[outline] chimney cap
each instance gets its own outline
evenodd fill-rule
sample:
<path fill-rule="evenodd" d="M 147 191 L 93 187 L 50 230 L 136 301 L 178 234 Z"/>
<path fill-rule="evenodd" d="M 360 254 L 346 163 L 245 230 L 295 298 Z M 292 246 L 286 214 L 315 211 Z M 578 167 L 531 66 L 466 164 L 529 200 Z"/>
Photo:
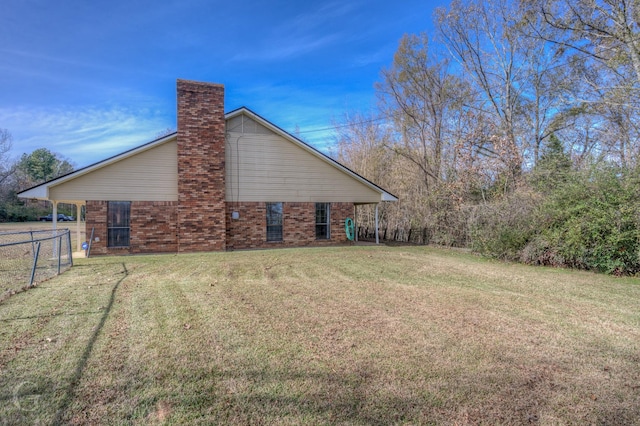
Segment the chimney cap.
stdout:
<path fill-rule="evenodd" d="M 199 88 L 203 90 L 208 90 L 214 88 L 220 88 L 224 89 L 224 85 L 219 83 L 202 82 L 191 80 L 177 79 L 177 87 L 188 88 L 193 90 Z"/>

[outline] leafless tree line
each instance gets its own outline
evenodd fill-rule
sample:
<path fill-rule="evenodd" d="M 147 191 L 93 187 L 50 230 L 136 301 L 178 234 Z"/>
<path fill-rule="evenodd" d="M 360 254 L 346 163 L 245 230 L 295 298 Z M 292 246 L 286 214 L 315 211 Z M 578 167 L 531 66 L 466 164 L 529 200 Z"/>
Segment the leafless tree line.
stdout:
<path fill-rule="evenodd" d="M 633 0 L 455 0 L 446 8 L 438 9 L 435 14 L 436 34 L 407 34 L 401 39 L 391 65 L 381 71 L 381 80 L 375 85 L 380 107 L 369 115 L 348 113 L 337 126 L 336 156 L 343 162 L 400 197 L 400 202 L 387 204 L 382 209 L 383 222 L 390 227 L 432 227 L 442 230 L 441 242 L 447 244 L 469 221 L 476 207 L 511 196 L 515 192 L 530 193 L 526 183 L 553 138 L 559 140 L 573 167 L 580 168 L 600 162 L 614 163 L 625 168 L 636 168 L 639 162 L 640 4 Z"/>

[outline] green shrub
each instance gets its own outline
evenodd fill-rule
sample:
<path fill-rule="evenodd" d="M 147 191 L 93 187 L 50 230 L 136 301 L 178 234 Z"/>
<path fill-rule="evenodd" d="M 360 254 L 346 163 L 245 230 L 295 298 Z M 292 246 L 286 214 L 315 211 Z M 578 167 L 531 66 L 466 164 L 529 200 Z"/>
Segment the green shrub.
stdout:
<path fill-rule="evenodd" d="M 566 183 L 555 188 L 546 198 L 540 209 L 538 222 L 539 230 L 535 245 L 528 248 L 523 254 L 522 259 L 528 263 L 545 264 L 591 270 L 613 274 L 634 274 L 640 271 L 639 247 L 638 194 L 638 180 L 633 172 L 613 166 L 604 165 L 573 173 Z"/>
<path fill-rule="evenodd" d="M 0 222 L 16 222 L 35 221 L 41 216 L 49 213 L 48 210 L 39 206 L 29 205 L 25 205 L 18 203 L 4 203 L 0 205 Z"/>
<path fill-rule="evenodd" d="M 470 219 L 471 248 L 478 253 L 504 260 L 520 260 L 522 251 L 535 234 L 536 228 L 533 220 L 540 198 L 537 194 L 526 190 L 522 190 L 496 201 L 478 206 Z"/>
<path fill-rule="evenodd" d="M 534 237 L 525 245 L 520 254 L 520 261 L 527 264 L 543 266 L 561 267 L 566 265 L 565 259 L 558 251 L 557 247 L 543 237 L 539 235 Z"/>
<path fill-rule="evenodd" d="M 470 219 L 471 249 L 484 255 L 506 260 L 516 260 L 530 264 L 583 269 L 618 275 L 631 275 L 640 273 L 640 177 L 637 170 L 623 169 L 613 165 L 599 164 L 579 171 L 563 169 L 545 189 L 539 172 L 532 173 L 536 192 L 522 188 L 503 198 L 477 207 Z"/>

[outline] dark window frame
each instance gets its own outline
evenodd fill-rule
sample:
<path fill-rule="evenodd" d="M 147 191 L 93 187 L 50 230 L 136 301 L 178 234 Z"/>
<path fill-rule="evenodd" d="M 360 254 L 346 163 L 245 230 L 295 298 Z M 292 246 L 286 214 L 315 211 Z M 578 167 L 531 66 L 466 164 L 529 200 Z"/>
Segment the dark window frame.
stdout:
<path fill-rule="evenodd" d="M 268 202 L 266 205 L 266 242 L 283 242 L 283 202 Z"/>
<path fill-rule="evenodd" d="M 317 240 L 331 240 L 331 207 L 330 203 L 315 203 L 315 236 Z"/>
<path fill-rule="evenodd" d="M 129 248 L 130 246 L 131 201 L 108 201 L 107 210 L 107 248 Z"/>

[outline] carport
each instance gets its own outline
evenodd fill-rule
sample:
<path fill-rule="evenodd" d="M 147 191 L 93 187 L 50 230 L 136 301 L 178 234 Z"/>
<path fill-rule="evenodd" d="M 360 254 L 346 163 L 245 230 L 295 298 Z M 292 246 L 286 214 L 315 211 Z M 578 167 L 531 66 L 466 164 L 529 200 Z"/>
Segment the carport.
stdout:
<path fill-rule="evenodd" d="M 82 223 L 81 218 L 82 207 L 87 205 L 85 200 L 61 200 L 51 199 L 49 196 L 50 191 L 49 190 L 59 179 L 55 179 L 51 181 L 32 188 L 20 193 L 20 198 L 24 198 L 42 201 L 47 201 L 51 202 L 53 207 L 52 216 L 52 229 L 57 229 L 58 204 L 72 204 L 76 206 L 76 241 L 77 239 L 76 251 L 80 251 L 82 246 L 81 223 Z"/>

